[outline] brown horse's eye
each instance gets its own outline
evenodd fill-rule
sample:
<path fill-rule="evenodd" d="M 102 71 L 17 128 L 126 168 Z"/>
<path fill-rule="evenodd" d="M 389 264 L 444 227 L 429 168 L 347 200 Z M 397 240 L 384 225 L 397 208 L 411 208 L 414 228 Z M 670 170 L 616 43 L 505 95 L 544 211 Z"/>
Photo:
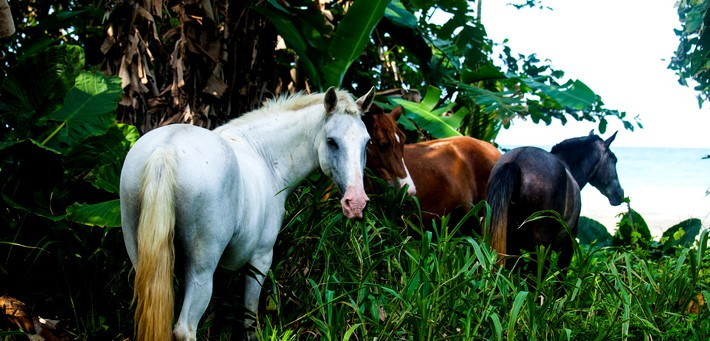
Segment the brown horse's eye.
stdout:
<path fill-rule="evenodd" d="M 390 142 L 386 140 L 384 141 L 378 142 L 377 145 L 379 149 L 385 149 L 389 147 L 390 146 Z"/>

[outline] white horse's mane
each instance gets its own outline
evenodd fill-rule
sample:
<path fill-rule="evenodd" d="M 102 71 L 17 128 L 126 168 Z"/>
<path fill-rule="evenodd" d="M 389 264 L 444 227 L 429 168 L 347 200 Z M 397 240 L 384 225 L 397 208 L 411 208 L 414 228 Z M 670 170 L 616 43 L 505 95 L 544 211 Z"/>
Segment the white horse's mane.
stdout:
<path fill-rule="evenodd" d="M 272 99 L 266 100 L 262 106 L 224 124 L 229 125 L 240 124 L 255 120 L 274 113 L 282 113 L 292 111 L 297 111 L 315 105 L 323 105 L 325 94 L 321 93 L 306 94 L 302 92 L 298 92 L 287 96 L 283 95 Z M 336 110 L 353 115 L 358 115 L 360 110 L 348 91 L 337 89 L 336 93 L 338 100 Z"/>

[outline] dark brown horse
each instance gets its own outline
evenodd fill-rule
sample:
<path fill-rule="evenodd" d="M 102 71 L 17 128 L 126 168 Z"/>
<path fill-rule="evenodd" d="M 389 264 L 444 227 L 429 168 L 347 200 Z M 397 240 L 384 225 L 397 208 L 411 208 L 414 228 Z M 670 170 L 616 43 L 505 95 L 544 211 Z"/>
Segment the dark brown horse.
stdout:
<path fill-rule="evenodd" d="M 405 144 L 405 136 L 395 123 L 403 110 L 400 106 L 387 115 L 378 105 L 372 105 L 368 113 L 362 116 L 371 138 L 370 143 L 367 148 L 367 167 L 392 184 L 396 183 L 400 186 L 409 185 L 408 192 L 418 198 L 422 210 L 424 223 L 450 213 L 454 219 L 462 217 L 473 205 L 486 198 L 487 183 L 491 170 L 502 154 L 490 143 L 469 137 L 454 137 L 409 144 Z"/>
<path fill-rule="evenodd" d="M 609 148 L 617 133 L 605 141 L 591 132 L 588 136 L 568 139 L 554 146 L 549 153 L 541 149 L 533 147 L 518 147 L 504 154 L 497 163 L 491 174 L 488 186 L 488 201 L 492 209 L 491 240 L 492 247 L 502 256 L 519 254 L 519 249 L 533 251 L 539 245 L 547 246 L 559 253 L 558 264 L 561 268 L 566 268 L 570 263 L 573 251 L 571 238 L 576 237 L 581 206 L 580 191 L 588 182 L 608 198 L 611 205 L 617 206 L 623 201 L 624 193 L 617 176 L 616 167 L 617 158 Z M 533 213 L 544 210 L 555 210 L 566 222 L 572 236 L 556 221 L 547 218 L 525 222 Z"/>

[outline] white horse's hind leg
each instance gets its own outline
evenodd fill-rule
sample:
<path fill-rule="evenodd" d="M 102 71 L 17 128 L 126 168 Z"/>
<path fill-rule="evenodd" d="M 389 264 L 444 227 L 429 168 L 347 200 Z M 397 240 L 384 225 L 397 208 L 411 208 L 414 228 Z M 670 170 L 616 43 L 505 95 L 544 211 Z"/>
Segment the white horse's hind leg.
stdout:
<path fill-rule="evenodd" d="M 213 277 L 218 263 L 208 264 L 206 267 L 192 263 L 186 268 L 185 279 L 185 293 L 182 307 L 180 315 L 173 331 L 174 336 L 176 340 L 187 340 L 191 341 L 196 340 L 196 331 L 200 319 L 205 312 L 209 304 L 212 295 L 213 287 Z"/>
<path fill-rule="evenodd" d="M 267 251 L 255 253 L 250 261 L 250 265 L 257 269 L 259 273 L 255 273 L 253 277 L 249 275 L 246 276 L 245 282 L 244 303 L 248 313 L 253 314 L 257 314 L 260 294 L 264 280 L 264 276 L 269 270 L 272 264 L 273 252 L 273 247 Z M 247 327 L 251 326 L 255 321 L 250 318 L 245 318 L 244 325 Z"/>

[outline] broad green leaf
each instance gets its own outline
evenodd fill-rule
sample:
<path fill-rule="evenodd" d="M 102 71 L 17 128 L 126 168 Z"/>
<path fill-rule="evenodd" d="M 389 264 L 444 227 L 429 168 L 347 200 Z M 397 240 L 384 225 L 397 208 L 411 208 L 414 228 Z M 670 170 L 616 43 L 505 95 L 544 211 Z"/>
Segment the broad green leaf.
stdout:
<path fill-rule="evenodd" d="M 468 84 L 474 83 L 485 80 L 495 80 L 502 79 L 506 78 L 505 74 L 498 69 L 494 66 L 489 65 L 485 65 L 475 70 L 463 69 L 461 72 L 461 81 Z"/>
<path fill-rule="evenodd" d="M 273 7 L 285 13 L 289 13 L 289 11 L 280 4 L 279 3 L 278 1 L 274 0 L 267 0 Z"/>
<path fill-rule="evenodd" d="M 463 90 L 468 91 L 475 102 L 482 107 L 483 111 L 487 113 L 496 113 L 498 117 L 505 118 L 511 118 L 519 114 L 525 113 L 527 109 L 523 104 L 522 99 L 512 96 L 513 92 L 495 92 L 480 88 L 463 84 L 459 85 Z"/>
<path fill-rule="evenodd" d="M 83 178 L 88 181 L 95 187 L 118 195 L 120 174 L 123 161 L 131 146 L 135 143 L 139 136 L 137 130 L 134 126 L 125 124 L 118 124 L 109 128 L 106 134 L 90 138 L 68 151 L 67 156 L 68 171 L 71 175 Z"/>
<path fill-rule="evenodd" d="M 395 24 L 400 26 L 405 27 L 412 29 L 417 29 L 417 20 L 413 13 L 412 13 L 406 9 L 400 0 L 392 0 L 389 4 L 385 10 L 384 16 Z"/>
<path fill-rule="evenodd" d="M 140 137 L 140 134 L 138 130 L 135 126 L 128 124 L 117 124 L 118 129 L 121 131 L 125 139 L 128 143 L 130 148 L 131 147 L 137 142 L 137 141 Z"/>
<path fill-rule="evenodd" d="M 63 149 L 72 147 L 77 145 L 90 136 L 96 136 L 104 134 L 113 123 L 115 118 L 115 112 L 122 93 L 120 77 L 108 77 L 100 73 L 83 72 L 77 77 L 75 85 L 66 96 L 63 107 L 49 116 L 50 120 L 61 122 L 43 142 L 45 144 L 51 141 L 51 145 Z"/>
<path fill-rule="evenodd" d="M 67 208 L 67 219 L 79 223 L 90 226 L 113 227 L 117 227 L 121 226 L 120 202 L 118 198 L 111 200 L 94 204 L 83 204 L 75 203 Z"/>
<path fill-rule="evenodd" d="M 442 92 L 438 87 L 428 86 L 425 95 L 420 104 L 423 110 L 431 111 L 435 109 L 439 102 Z"/>
<path fill-rule="evenodd" d="M 592 106 L 596 101 L 597 96 L 592 90 L 579 80 L 571 81 L 564 85 L 559 87 L 546 84 L 527 78 L 519 78 L 519 80 L 532 88 L 540 91 L 545 95 L 551 98 L 564 107 L 568 107 L 577 110 L 583 110 Z"/>
<path fill-rule="evenodd" d="M 666 242 L 663 242 L 663 251 L 669 251 L 676 247 L 691 247 L 693 244 L 701 229 L 702 225 L 700 219 L 692 218 L 681 222 L 669 228 L 663 233 L 662 238 Z"/>
<path fill-rule="evenodd" d="M 343 18 L 338 25 L 329 46 L 328 52 L 329 58 L 326 62 L 323 68 L 323 77 L 325 81 L 324 87 L 333 86 L 340 86 L 343 78 L 347 70 L 355 59 L 359 57 L 365 48 L 370 42 L 370 36 L 374 28 L 384 15 L 385 9 L 391 0 L 371 0 L 369 1 L 354 1 Z"/>
<path fill-rule="evenodd" d="M 579 218 L 578 229 L 578 237 L 580 244 L 590 245 L 595 241 L 595 245 L 601 247 L 610 246 L 612 242 L 612 235 L 607 230 L 605 226 L 595 220 L 583 216 Z"/>
<path fill-rule="evenodd" d="M 13 129 L 27 130 L 30 125 L 38 125 L 40 116 L 48 114 L 55 110 L 60 104 L 64 96 L 74 84 L 76 78 L 84 65 L 84 53 L 81 47 L 74 45 L 61 45 L 57 46 L 46 47 L 35 54 L 23 55 L 20 62 L 8 71 L 7 76 L 0 87 L 0 99 L 6 112 L 2 113 L 4 122 L 10 124 Z M 21 138 L 30 136 L 17 136 Z"/>
<path fill-rule="evenodd" d="M 457 130 L 463 117 L 468 113 L 466 108 L 462 108 L 451 116 L 444 116 L 445 113 L 453 107 L 453 103 L 439 109 L 432 109 L 438 101 L 438 96 L 441 92 L 438 88 L 430 87 L 424 99 L 421 103 L 417 103 L 398 98 L 392 99 L 395 103 L 403 106 L 405 110 L 405 116 L 413 121 L 423 129 L 428 132 L 435 138 L 441 138 L 461 135 Z"/>

